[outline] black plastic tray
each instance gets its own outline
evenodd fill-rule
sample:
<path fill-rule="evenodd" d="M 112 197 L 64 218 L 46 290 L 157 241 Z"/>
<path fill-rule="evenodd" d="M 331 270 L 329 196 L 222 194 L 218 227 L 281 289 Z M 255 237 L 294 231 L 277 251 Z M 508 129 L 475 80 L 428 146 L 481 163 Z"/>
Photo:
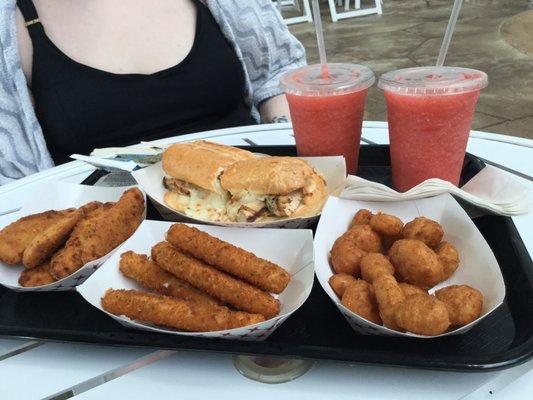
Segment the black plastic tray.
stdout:
<path fill-rule="evenodd" d="M 533 263 L 510 218 L 485 216 L 474 219 L 475 223 L 493 250 L 501 268 L 507 289 L 504 304 L 466 334 L 433 339 L 396 338 L 358 335 L 352 331 L 347 322 L 316 281 L 308 301 L 264 342 L 254 342 L 184 337 L 127 329 L 90 305 L 76 292 L 18 293 L 0 286 L 0 335 L 60 341 L 70 341 L 101 344 L 219 352 L 238 354 L 256 354 L 299 358 L 333 360 L 360 363 L 461 371 L 483 371 L 507 368 L 528 360 L 533 355 Z M 365 178 L 390 184 L 390 162 L 388 146 L 368 146 L 361 147 L 359 175 Z M 465 182 L 485 166 L 483 162 L 467 154 L 462 177 Z M 295 155 L 295 148 L 290 146 L 269 146 L 253 148 L 258 152 L 280 155 Z M 94 184 L 103 173 L 96 171 L 85 183 Z M 161 219 L 156 210 L 150 206 L 148 215 L 149 219 Z"/>

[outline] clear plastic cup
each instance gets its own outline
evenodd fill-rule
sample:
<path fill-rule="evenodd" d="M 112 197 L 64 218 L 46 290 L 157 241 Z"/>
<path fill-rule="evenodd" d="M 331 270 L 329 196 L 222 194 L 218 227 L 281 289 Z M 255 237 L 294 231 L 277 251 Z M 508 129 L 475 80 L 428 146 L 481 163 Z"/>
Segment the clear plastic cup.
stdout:
<path fill-rule="evenodd" d="M 321 65 L 312 65 L 293 70 L 281 77 L 281 84 L 285 92 L 289 105 L 298 155 L 303 156 L 321 156 L 344 155 L 348 172 L 353 174 L 357 173 L 357 167 L 365 99 L 369 88 L 376 81 L 373 72 L 368 68 L 360 65 L 328 63 L 330 76 L 326 79 L 322 75 Z"/>
<path fill-rule="evenodd" d="M 390 148 L 393 180 L 393 184 L 396 189 L 403 192 L 430 178 L 440 178 L 458 186 L 475 107 L 481 89 L 487 86 L 488 80 L 484 72 L 472 69 L 453 67 L 417 67 L 388 72 L 380 77 L 378 85 L 384 91 L 387 107 L 387 117 L 389 126 Z"/>

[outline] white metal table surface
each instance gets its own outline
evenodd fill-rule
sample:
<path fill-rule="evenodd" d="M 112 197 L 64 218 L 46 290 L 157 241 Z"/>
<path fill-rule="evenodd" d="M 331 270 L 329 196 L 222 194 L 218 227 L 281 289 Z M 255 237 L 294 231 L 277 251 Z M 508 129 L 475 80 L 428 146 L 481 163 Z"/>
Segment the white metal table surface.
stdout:
<path fill-rule="evenodd" d="M 210 397 L 225 399 L 252 397 L 259 399 L 274 397 L 278 399 L 300 398 L 317 399 L 326 397 L 333 399 L 415 399 L 420 398 L 443 399 L 520 399 L 533 398 L 533 360 L 508 370 L 484 373 L 463 373 L 394 368 L 326 362 L 319 362 L 305 375 L 292 382 L 278 385 L 266 385 L 248 380 L 237 373 L 229 355 L 201 353 L 176 352 L 65 343 L 46 343 L 20 339 L 0 338 L 0 400 L 17 399 L 67 398 L 73 396 L 82 399 L 109 399 L 118 398 L 159 400 L 171 397 L 190 399 L 204 399 Z M 473 131 L 467 151 L 529 177 L 533 177 L 533 140 Z M 28 196 L 36 195 L 47 181 L 54 180 L 81 181 L 93 171 L 92 167 L 80 162 L 72 162 L 0 187 L 0 222 L 14 217 L 8 211 L 18 208 Z M 277 145 L 295 143 L 289 123 L 236 128 L 182 136 L 173 141 L 206 138 L 231 145 Z M 363 129 L 362 143 L 388 143 L 387 125 L 383 122 L 366 122 Z M 512 218 L 530 254 L 533 254 L 533 214 Z M 533 189 L 531 178 L 516 178 Z"/>

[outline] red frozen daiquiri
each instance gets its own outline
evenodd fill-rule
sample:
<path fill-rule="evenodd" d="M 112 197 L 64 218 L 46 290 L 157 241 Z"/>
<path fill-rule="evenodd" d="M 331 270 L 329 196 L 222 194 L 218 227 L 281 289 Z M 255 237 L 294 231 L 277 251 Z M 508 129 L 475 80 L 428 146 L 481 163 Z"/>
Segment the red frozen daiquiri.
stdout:
<path fill-rule="evenodd" d="M 396 189 L 403 192 L 430 178 L 440 178 L 458 186 L 475 106 L 481 89 L 487 85 L 487 75 L 483 72 L 471 69 L 451 67 L 417 67 L 389 72 L 380 77 L 379 86 L 384 92 L 387 105 L 387 116 L 389 127 L 390 146 L 393 180 L 393 184 Z"/>
<path fill-rule="evenodd" d="M 285 91 L 289 104 L 298 155 L 303 156 L 324 156 L 341 155 L 345 157 L 348 173 L 356 174 L 357 169 L 364 105 L 368 89 L 375 81 L 373 72 L 366 67 L 360 65 L 346 64 L 329 64 L 329 77 L 323 77 L 321 65 L 312 65 L 289 72 L 281 78 L 281 83 Z"/>

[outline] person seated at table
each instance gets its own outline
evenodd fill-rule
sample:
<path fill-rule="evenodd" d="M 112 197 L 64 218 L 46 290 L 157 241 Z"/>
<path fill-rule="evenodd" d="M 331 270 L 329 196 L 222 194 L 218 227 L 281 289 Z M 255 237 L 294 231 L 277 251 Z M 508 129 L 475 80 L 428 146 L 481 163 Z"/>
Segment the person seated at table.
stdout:
<path fill-rule="evenodd" d="M 279 86 L 279 79 L 286 71 L 305 65 L 304 47 L 288 30 L 271 0 L 160 0 L 153 2 L 138 0 L 0 0 L 0 185 L 67 161 L 72 153 L 88 154 L 95 148 L 126 145 L 194 132 L 266 122 L 286 121 L 289 114 L 287 102 Z"/>

